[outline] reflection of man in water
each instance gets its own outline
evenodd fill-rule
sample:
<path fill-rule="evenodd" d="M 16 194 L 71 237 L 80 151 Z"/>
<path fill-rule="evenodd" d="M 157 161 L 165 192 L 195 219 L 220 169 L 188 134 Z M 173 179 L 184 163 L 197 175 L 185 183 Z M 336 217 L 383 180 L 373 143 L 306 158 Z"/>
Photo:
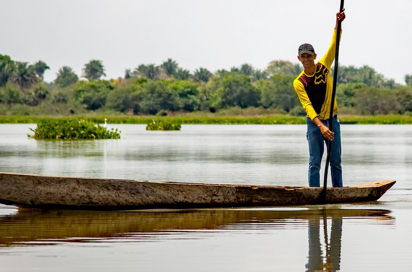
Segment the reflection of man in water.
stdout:
<path fill-rule="evenodd" d="M 341 242 L 342 230 L 342 217 L 336 217 L 332 219 L 332 225 L 330 243 L 328 241 L 326 223 L 326 219 L 323 220 L 324 234 L 324 238 L 325 242 L 326 252 L 323 254 L 321 247 L 320 236 L 320 224 L 321 218 L 309 220 L 309 228 L 308 232 L 309 246 L 309 252 L 308 263 L 306 266 L 307 272 L 322 271 L 340 271 Z"/>

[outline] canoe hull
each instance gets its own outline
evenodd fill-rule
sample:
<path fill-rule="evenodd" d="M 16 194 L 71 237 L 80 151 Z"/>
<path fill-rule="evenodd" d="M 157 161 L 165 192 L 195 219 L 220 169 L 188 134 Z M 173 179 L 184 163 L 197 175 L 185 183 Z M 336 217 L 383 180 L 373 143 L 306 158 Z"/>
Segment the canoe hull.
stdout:
<path fill-rule="evenodd" d="M 229 207 L 274 206 L 307 205 L 322 204 L 322 188 L 312 188 L 308 187 L 242 185 L 157 182 L 149 182 L 120 179 L 103 179 L 47 176 L 7 173 L 0 173 L 0 203 L 35 208 L 65 208 L 88 209 L 129 209 L 152 208 L 183 208 L 206 207 Z M 388 189 L 392 187 L 395 181 L 384 180 L 363 185 L 339 188 L 327 188 L 326 204 L 374 201 L 380 198 Z"/>

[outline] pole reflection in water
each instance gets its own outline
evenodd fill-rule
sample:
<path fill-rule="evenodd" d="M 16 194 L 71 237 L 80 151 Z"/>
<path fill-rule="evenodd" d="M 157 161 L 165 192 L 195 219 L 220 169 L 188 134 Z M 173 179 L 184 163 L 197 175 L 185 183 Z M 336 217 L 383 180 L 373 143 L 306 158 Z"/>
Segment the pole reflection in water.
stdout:
<path fill-rule="evenodd" d="M 308 233 L 309 249 L 308 263 L 306 267 L 308 272 L 319 271 L 339 271 L 340 269 L 341 248 L 343 216 L 332 216 L 332 222 L 330 240 L 328 238 L 328 233 L 327 216 L 325 211 L 323 218 L 317 218 L 309 219 Z M 323 225 L 323 234 L 325 250 L 323 253 L 321 246 L 321 222 Z"/>

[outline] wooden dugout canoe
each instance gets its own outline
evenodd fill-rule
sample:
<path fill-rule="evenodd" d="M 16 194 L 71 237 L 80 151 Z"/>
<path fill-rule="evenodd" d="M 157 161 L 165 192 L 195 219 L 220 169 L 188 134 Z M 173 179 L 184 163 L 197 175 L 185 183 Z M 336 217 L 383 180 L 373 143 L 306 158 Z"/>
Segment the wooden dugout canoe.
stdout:
<path fill-rule="evenodd" d="M 25 207 L 42 208 L 46 209 L 63 208 L 88 209 L 130 209 L 153 208 L 184 208 L 207 207 L 240 207 L 263 206 L 282 206 L 322 204 L 322 188 L 313 188 L 301 186 L 278 186 L 186 183 L 166 182 L 152 182 L 118 179 L 84 178 L 35 175 L 8 173 L 0 172 L 0 203 Z M 339 188 L 327 188 L 326 204 L 364 202 L 377 200 L 396 183 L 392 180 L 382 180 L 377 182 L 356 186 L 350 186 Z"/>

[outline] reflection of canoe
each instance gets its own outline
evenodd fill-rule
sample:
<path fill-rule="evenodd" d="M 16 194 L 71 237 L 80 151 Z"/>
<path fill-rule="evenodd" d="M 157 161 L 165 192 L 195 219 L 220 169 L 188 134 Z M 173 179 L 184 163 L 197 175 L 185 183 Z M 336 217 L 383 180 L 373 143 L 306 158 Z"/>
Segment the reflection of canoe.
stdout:
<path fill-rule="evenodd" d="M 131 180 L 61 177 L 20 174 L 6 173 L 0 173 L 0 203 L 20 206 L 46 208 L 126 209 L 147 208 L 174 208 L 240 206 L 270 206 L 303 205 L 317 204 L 321 203 L 321 196 L 322 188 L 282 186 L 239 185 L 215 184 L 179 183 L 166 182 L 162 183 L 154 182 L 143 182 Z M 392 187 L 395 181 L 385 180 L 362 185 L 339 188 L 327 188 L 327 203 L 347 203 L 371 201 L 379 199 L 388 189 Z"/>
<path fill-rule="evenodd" d="M 164 212 L 106 211 L 80 211 L 72 210 L 46 211 L 30 210 L 18 213 L 10 216 L 0 217 L 0 246 L 24 242 L 44 240 L 48 244 L 58 242 L 62 239 L 66 241 L 82 241 L 74 238 L 79 237 L 85 239 L 95 237 L 120 237 L 140 233 L 151 233 L 165 231 L 184 230 L 220 229 L 233 227 L 247 229 L 258 222 L 271 228 L 285 228 L 285 223 L 301 225 L 302 221 L 317 220 L 324 218 L 367 218 L 374 219 L 371 224 L 391 223 L 394 219 L 389 215 L 390 211 L 377 209 L 337 209 L 331 208 L 321 209 L 315 208 L 313 209 L 294 210 L 218 209 L 185 210 Z"/>

